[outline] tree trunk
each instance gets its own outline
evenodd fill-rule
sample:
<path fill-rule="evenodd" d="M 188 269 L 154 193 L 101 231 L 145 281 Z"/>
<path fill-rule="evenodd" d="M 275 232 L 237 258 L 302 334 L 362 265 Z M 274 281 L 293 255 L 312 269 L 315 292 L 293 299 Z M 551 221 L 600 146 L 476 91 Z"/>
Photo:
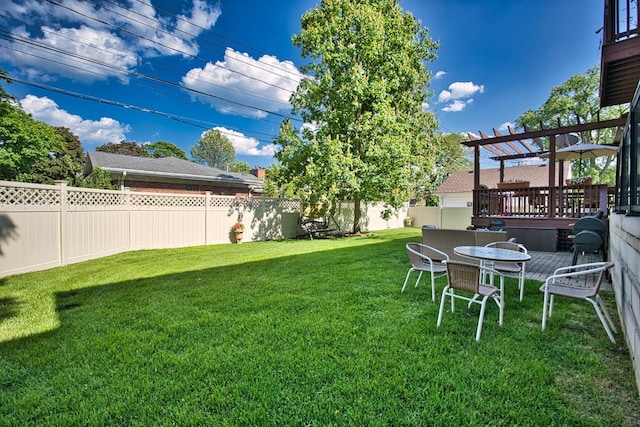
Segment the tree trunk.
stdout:
<path fill-rule="evenodd" d="M 353 200 L 354 200 L 354 213 L 353 234 L 361 232 L 361 217 L 362 211 L 361 213 L 360 198 L 356 195 Z"/>

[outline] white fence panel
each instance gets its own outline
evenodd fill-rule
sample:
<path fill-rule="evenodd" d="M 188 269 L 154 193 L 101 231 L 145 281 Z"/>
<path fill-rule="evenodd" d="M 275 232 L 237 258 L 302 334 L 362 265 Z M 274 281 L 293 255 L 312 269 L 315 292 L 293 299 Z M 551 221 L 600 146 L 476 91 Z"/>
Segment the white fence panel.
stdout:
<path fill-rule="evenodd" d="M 0 243 L 0 277 L 8 275 L 56 267 L 61 265 L 61 244 L 59 232 L 60 218 L 60 213 L 53 211 L 41 212 L 31 210 L 20 212 L 8 212 L 0 213 L 0 235 L 3 239 Z"/>
<path fill-rule="evenodd" d="M 442 222 L 441 218 L 442 214 L 442 209 L 439 207 L 409 207 L 407 215 L 413 218 L 413 227 L 421 227 L 425 225 L 432 225 L 438 228 L 442 228 Z"/>
<path fill-rule="evenodd" d="M 442 229 L 465 229 L 471 225 L 472 212 L 472 208 L 462 207 L 456 207 L 452 208 L 442 208 Z"/>
<path fill-rule="evenodd" d="M 410 207 L 407 214 L 414 219 L 413 224 L 416 227 L 421 227 L 425 225 L 433 225 L 437 228 L 448 229 L 465 229 L 471 225 L 472 208 L 462 207 L 451 207 L 447 208 L 435 207 Z"/>
<path fill-rule="evenodd" d="M 64 216 L 64 224 L 62 228 L 63 254 L 63 265 L 118 253 L 128 250 L 128 216 L 126 211 L 117 210 L 81 211 L 68 211 Z"/>
<path fill-rule="evenodd" d="M 0 181 L 0 276 L 45 269 L 132 250 L 191 246 L 235 242 L 235 237 L 231 230 L 234 223 L 241 220 L 245 226 L 243 241 L 280 239 L 297 237 L 301 207 L 300 201 L 257 197 L 240 197 L 193 194 L 151 193 L 73 188 L 61 182 L 54 186 Z M 401 227 L 406 210 L 388 220 L 381 219 L 382 205 L 369 204 L 363 207 L 363 230 L 371 230 Z M 345 203 L 339 206 L 334 218 L 342 232 L 350 232 L 353 226 L 353 204 Z"/>
<path fill-rule="evenodd" d="M 192 209 L 166 208 L 161 210 L 155 209 L 138 209 L 130 211 L 129 250 L 168 248 L 205 245 L 205 212 L 201 209 L 196 210 Z"/>

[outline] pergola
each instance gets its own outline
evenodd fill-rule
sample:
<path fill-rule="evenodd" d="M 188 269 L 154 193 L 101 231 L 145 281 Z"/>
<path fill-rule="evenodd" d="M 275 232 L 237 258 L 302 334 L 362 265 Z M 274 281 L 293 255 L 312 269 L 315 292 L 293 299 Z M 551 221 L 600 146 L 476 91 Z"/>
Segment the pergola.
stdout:
<path fill-rule="evenodd" d="M 558 247 L 563 247 L 568 244 L 566 237 L 570 235 L 573 223 L 580 217 L 594 214 L 594 209 L 601 209 L 608 194 L 608 186 L 601 184 L 573 184 L 565 186 L 562 163 L 556 165 L 557 142 L 566 142 L 558 138 L 568 138 L 569 134 L 609 128 L 618 128 L 614 141 L 620 143 L 621 129 L 626 125 L 627 117 L 623 116 L 618 118 L 558 127 L 532 131 L 527 129 L 523 132 L 517 133 L 509 126 L 509 135 L 503 135 L 494 129 L 494 137 L 480 131 L 480 138 L 470 134 L 469 141 L 461 143 L 474 149 L 474 178 L 472 226 L 476 228 L 487 227 L 497 219 L 508 228 L 535 233 L 535 239 L 539 240 L 544 232 L 548 231 L 550 236 L 543 239 L 557 239 Z M 509 190 L 483 188 L 480 184 L 480 148 L 487 150 L 494 156 L 490 158 L 500 162 L 500 182 L 504 182 L 504 173 L 505 161 L 543 156 L 548 158 L 548 187 L 529 187 L 528 182 Z M 542 139 L 547 137 L 549 149 L 545 148 Z"/>
<path fill-rule="evenodd" d="M 517 133 L 509 126 L 509 135 L 503 135 L 493 128 L 495 136 L 490 136 L 480 131 L 481 138 L 477 138 L 472 134 L 468 134 L 470 140 L 462 144 L 474 148 L 474 187 L 479 189 L 479 182 L 480 160 L 479 149 L 484 148 L 496 156 L 491 158 L 500 162 L 500 179 L 504 179 L 504 162 L 508 160 L 536 157 L 548 152 L 548 157 L 550 161 L 549 174 L 549 186 L 554 187 L 556 139 L 558 135 L 562 135 L 579 132 L 616 127 L 620 129 L 626 124 L 627 116 L 614 119 L 580 124 L 530 131 L 525 128 L 525 132 Z M 549 138 L 549 150 L 545 150 L 539 139 L 544 137 Z M 615 138 L 619 139 L 620 131 Z M 538 150 L 532 149 L 533 144 Z M 534 141 L 530 144 L 528 140 Z"/>

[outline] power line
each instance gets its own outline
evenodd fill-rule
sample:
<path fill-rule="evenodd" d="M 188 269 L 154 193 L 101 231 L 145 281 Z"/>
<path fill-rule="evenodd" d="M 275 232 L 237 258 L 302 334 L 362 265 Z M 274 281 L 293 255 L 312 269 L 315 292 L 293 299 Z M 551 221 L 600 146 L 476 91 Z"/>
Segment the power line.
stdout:
<path fill-rule="evenodd" d="M 8 49 L 21 52 L 21 53 L 55 63 L 81 71 L 83 73 L 88 73 L 107 78 L 111 76 L 97 72 L 86 68 L 75 67 L 69 64 L 57 60 L 36 55 L 31 52 L 20 51 L 12 46 L 4 46 Z M 5 31 L 0 30 L 0 37 L 2 37 L 26 44 L 29 44 L 38 47 L 44 51 L 55 49 L 48 45 L 17 36 Z M 92 46 L 92 48 L 123 58 L 135 58 L 130 55 L 125 55 L 115 50 L 103 48 L 99 46 Z M 75 60 L 84 61 L 92 61 L 94 59 L 59 49 L 56 51 L 61 54 L 67 54 Z M 209 84 L 233 92 L 249 96 L 249 93 L 232 88 L 227 88 L 217 84 L 196 79 L 197 81 Z M 176 75 L 178 74 L 157 64 L 153 63 L 154 68 Z M 251 95 L 256 99 L 262 99 L 270 102 L 274 102 L 289 105 L 281 101 L 269 99 L 261 96 Z M 32 27 L 32 25 L 23 21 L 13 19 L 0 14 L 0 17 L 4 17 L 18 23 Z M 79 40 L 62 34 L 55 35 L 74 42 Z M 235 114 L 247 117 L 252 117 L 239 111 L 234 111 Z M 55 33 L 43 27 L 42 31 L 46 33 Z M 184 88 L 176 84 L 172 84 L 176 87 Z M 261 110 L 263 109 L 256 107 L 252 109 Z"/>
<path fill-rule="evenodd" d="M 46 51 L 51 51 L 68 56 L 87 63 L 100 66 L 117 72 L 124 75 L 130 75 L 173 87 L 179 88 L 197 95 L 232 104 L 252 110 L 264 111 L 275 116 L 299 121 L 299 119 L 273 111 L 266 110 L 244 103 L 219 96 L 183 85 L 178 84 L 159 77 L 153 76 L 111 64 L 70 52 L 15 35 L 9 33 L 0 29 L 0 36 L 7 36 L 13 40 L 18 40 L 25 44 L 35 46 Z"/>
<path fill-rule="evenodd" d="M 73 97 L 84 100 L 123 108 L 157 115 L 185 124 L 209 131 L 213 126 L 203 126 L 193 122 L 195 119 L 164 112 L 157 110 L 124 103 L 75 92 L 59 88 L 27 81 L 10 76 L 6 76 L 12 81 L 33 87 Z M 260 132 L 243 129 L 237 129 L 246 132 L 260 134 L 268 136 L 268 134 Z M 237 136 L 229 132 L 220 131 L 221 133 L 233 136 Z M 260 142 L 270 143 L 273 141 L 262 140 L 254 138 Z M 217 124 L 211 124 L 214 126 L 224 126 Z M 199 120 L 203 123 L 207 122 Z"/>
<path fill-rule="evenodd" d="M 93 17 L 57 2 L 53 0 L 44 0 L 49 3 L 58 6 L 81 16 L 87 19 L 93 20 L 101 24 L 117 29 L 122 32 L 131 36 L 136 37 L 187 57 L 201 61 L 206 64 L 209 63 L 218 68 L 224 68 L 219 65 L 208 61 L 197 56 L 171 46 L 161 43 L 160 42 L 117 26 L 109 22 Z M 240 75 L 249 79 L 254 80 L 272 87 L 283 90 L 289 90 L 287 89 L 272 83 L 235 70 L 224 69 L 226 70 Z M 135 20 L 106 8 L 104 6 L 98 5 L 99 7 L 135 22 L 139 23 L 155 30 L 166 33 L 183 41 L 187 41 L 159 28 L 152 27 L 149 25 L 140 21 Z M 86 0 L 88 3 L 95 4 L 92 1 Z"/>
<path fill-rule="evenodd" d="M 126 10 L 128 14 L 122 14 L 107 8 L 91 0 L 84 0 L 94 5 L 131 21 L 144 25 L 173 37 L 178 37 L 174 34 L 161 28 L 157 28 L 140 21 L 131 18 L 129 14 L 137 15 L 155 23 L 162 24 L 159 20 L 148 17 L 134 10 L 129 10 L 111 0 L 102 0 L 105 2 L 112 4 L 117 7 Z M 258 66 L 257 64 L 245 61 L 241 58 L 234 58 L 239 62 L 243 63 L 251 67 L 256 68 L 287 79 L 293 82 L 298 82 L 300 76 L 291 72 L 291 71 L 272 64 L 271 67 L 290 75 L 285 75 L 273 72 L 272 70 Z M 179 21 L 187 23 L 202 30 L 216 35 L 239 44 L 252 50 L 257 50 L 239 42 L 235 41 L 182 18 L 163 9 L 158 8 L 138 0 L 136 1 L 155 10 L 160 10 Z M 211 42 L 194 34 L 176 28 L 176 30 L 193 38 L 193 39 L 226 49 L 226 47 L 220 44 Z M 189 42 L 191 41 L 180 37 L 181 41 Z M 264 55 L 268 55 L 267 53 L 259 52 Z M 212 50 L 214 52 L 220 54 L 220 52 Z"/>

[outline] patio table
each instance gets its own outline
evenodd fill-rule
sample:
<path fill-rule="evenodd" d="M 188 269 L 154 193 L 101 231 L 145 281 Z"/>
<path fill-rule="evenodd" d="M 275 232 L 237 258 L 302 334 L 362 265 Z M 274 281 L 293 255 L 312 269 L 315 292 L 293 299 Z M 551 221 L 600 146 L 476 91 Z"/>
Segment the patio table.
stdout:
<path fill-rule="evenodd" d="M 493 247 L 479 246 L 458 246 L 454 248 L 454 253 L 461 256 L 480 260 L 481 265 L 492 267 L 495 262 L 517 262 L 517 263 L 529 261 L 531 257 L 529 254 L 517 251 L 506 249 Z M 500 288 L 500 303 L 504 308 L 504 293 L 503 282 Z M 490 276 L 491 283 L 493 283 L 493 272 Z M 481 281 L 484 282 L 484 275 L 481 276 Z"/>
<path fill-rule="evenodd" d="M 454 248 L 454 252 L 458 255 L 470 258 L 479 259 L 480 261 L 499 262 L 525 262 L 530 260 L 531 256 L 525 253 L 506 249 L 481 246 L 459 246 Z"/>

